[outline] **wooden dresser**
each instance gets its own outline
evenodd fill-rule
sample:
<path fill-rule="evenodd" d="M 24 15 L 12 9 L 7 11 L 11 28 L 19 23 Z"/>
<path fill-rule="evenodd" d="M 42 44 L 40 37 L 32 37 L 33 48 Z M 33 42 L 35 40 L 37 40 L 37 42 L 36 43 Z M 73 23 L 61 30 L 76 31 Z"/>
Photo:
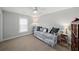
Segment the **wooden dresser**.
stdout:
<path fill-rule="evenodd" d="M 71 27 L 71 50 L 74 51 L 79 51 L 79 19 L 77 18 L 72 22 Z"/>

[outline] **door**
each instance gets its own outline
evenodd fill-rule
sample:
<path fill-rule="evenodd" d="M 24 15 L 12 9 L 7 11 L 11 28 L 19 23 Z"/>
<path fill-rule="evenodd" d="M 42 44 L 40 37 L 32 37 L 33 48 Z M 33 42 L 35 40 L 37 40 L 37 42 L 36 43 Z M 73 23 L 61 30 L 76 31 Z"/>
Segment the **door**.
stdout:
<path fill-rule="evenodd" d="M 2 13 L 0 9 L 0 41 L 2 41 Z"/>

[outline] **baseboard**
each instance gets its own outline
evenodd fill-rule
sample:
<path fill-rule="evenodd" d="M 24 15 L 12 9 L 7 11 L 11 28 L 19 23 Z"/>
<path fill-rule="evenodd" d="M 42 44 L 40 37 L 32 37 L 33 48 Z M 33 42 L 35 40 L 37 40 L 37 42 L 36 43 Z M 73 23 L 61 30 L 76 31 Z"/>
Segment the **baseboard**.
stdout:
<path fill-rule="evenodd" d="M 4 38 L 3 41 L 12 39 L 23 36 L 27 35 L 31 35 L 33 33 L 27 33 L 29 34 L 24 34 L 16 36 L 13 36 L 8 38 Z"/>

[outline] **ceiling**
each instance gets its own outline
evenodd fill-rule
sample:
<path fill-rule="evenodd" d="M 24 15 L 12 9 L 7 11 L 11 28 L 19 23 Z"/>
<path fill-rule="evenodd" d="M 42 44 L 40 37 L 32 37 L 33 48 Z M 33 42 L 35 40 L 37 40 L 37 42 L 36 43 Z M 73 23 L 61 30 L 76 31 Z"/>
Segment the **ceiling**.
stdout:
<path fill-rule="evenodd" d="M 32 16 L 33 15 L 33 11 L 34 7 L 2 7 L 3 10 L 13 12 L 21 14 L 26 15 Z M 70 7 L 38 7 L 38 14 L 39 16 L 44 15 L 50 13 L 56 12 L 57 11 L 61 11 L 62 10 L 72 8 Z"/>

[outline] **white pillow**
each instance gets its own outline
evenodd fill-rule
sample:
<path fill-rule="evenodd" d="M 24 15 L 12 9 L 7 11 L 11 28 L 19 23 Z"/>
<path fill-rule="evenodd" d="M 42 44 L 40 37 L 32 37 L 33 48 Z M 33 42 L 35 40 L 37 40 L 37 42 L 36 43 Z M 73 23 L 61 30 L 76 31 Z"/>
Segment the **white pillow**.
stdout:
<path fill-rule="evenodd" d="M 43 32 L 46 32 L 46 29 L 44 29 Z"/>

